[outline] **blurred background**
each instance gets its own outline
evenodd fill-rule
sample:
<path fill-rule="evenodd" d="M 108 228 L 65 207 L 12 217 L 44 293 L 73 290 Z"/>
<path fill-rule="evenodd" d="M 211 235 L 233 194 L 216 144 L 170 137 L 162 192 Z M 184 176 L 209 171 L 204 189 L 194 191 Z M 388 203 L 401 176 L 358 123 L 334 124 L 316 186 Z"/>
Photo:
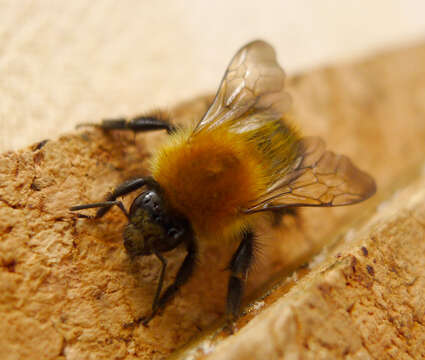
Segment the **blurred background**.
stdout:
<path fill-rule="evenodd" d="M 257 38 L 265 39 L 275 46 L 280 61 L 289 75 L 323 65 L 354 60 L 383 50 L 412 45 L 425 41 L 425 2 L 420 0 L 407 0 L 341 1 L 333 0 L 275 1 L 271 0 L 251 1 L 242 0 L 232 1 L 183 0 L 177 1 L 141 1 L 137 0 L 88 2 L 84 0 L 64 1 L 51 0 L 33 1 L 0 0 L 0 151 L 13 150 L 47 138 L 53 138 L 66 131 L 71 131 L 77 123 L 111 117 L 135 114 L 159 107 L 169 107 L 180 101 L 205 93 L 215 91 L 226 67 L 234 53 L 245 43 Z"/>

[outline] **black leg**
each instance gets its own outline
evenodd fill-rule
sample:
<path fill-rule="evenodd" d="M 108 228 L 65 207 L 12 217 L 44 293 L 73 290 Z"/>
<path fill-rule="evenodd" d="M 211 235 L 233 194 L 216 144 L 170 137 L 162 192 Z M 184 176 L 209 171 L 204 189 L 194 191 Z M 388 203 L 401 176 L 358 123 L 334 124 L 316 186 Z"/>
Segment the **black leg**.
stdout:
<path fill-rule="evenodd" d="M 85 209 L 96 208 L 101 208 L 97 211 L 99 212 L 102 210 L 107 209 L 106 211 L 110 209 L 114 205 L 118 206 L 129 220 L 129 215 L 122 202 L 120 201 L 114 200 L 116 201 L 107 201 L 82 205 L 78 205 L 70 208 L 70 211 L 76 211 Z M 91 219 L 92 218 L 97 218 L 97 216 L 95 216 L 95 217 L 82 214 L 78 214 L 78 217 L 83 218 Z"/>
<path fill-rule="evenodd" d="M 152 307 L 152 311 L 148 316 L 140 318 L 135 322 L 140 323 L 141 321 L 143 325 L 147 326 L 150 321 L 157 313 L 159 311 L 167 305 L 172 299 L 181 286 L 185 284 L 192 274 L 196 263 L 197 247 L 195 242 L 193 239 L 188 242 L 187 247 L 187 254 L 179 270 L 173 283 L 169 285 L 162 295 L 158 299 L 159 291 L 161 290 L 162 284 L 158 285 L 157 291 Z M 161 275 L 160 277 L 160 283 L 161 281 Z M 163 276 L 162 271 L 161 274 Z"/>
<path fill-rule="evenodd" d="M 159 279 L 154 299 L 152 306 L 152 312 L 154 312 L 157 306 L 158 302 L 161 292 L 163 284 L 166 268 L 167 264 L 167 260 L 159 253 L 158 252 L 154 252 L 154 253 L 158 258 L 161 261 L 162 265 Z"/>
<path fill-rule="evenodd" d="M 252 262 L 255 248 L 255 234 L 250 230 L 245 230 L 242 234 L 242 240 L 237 250 L 232 257 L 229 267 L 231 272 L 228 285 L 227 306 L 227 315 L 230 320 L 236 318 L 239 314 L 244 288 L 245 282 L 247 278 L 248 271 Z"/>
<path fill-rule="evenodd" d="M 94 218 L 100 218 L 108 212 L 112 206 L 116 205 L 120 207 L 120 208 L 128 218 L 128 214 L 123 205 L 121 201 L 116 201 L 116 198 L 122 196 L 126 195 L 146 185 L 149 185 L 152 180 L 149 178 L 138 178 L 136 179 L 129 180 L 121 184 L 111 193 L 107 196 L 106 201 L 102 202 L 82 205 L 74 206 L 70 208 L 70 211 L 75 211 L 92 208 L 99 208 Z M 85 215 L 79 214 L 81 218 L 82 217 L 90 217 Z"/>
<path fill-rule="evenodd" d="M 100 124 L 94 123 L 83 123 L 76 126 L 78 127 L 87 126 L 91 126 L 103 129 L 104 130 L 128 130 L 136 132 L 140 132 L 160 130 L 166 130 L 169 134 L 175 131 L 175 127 L 167 120 L 158 116 L 153 115 L 151 116 L 139 116 L 129 119 L 122 118 L 114 119 L 104 119 Z"/>

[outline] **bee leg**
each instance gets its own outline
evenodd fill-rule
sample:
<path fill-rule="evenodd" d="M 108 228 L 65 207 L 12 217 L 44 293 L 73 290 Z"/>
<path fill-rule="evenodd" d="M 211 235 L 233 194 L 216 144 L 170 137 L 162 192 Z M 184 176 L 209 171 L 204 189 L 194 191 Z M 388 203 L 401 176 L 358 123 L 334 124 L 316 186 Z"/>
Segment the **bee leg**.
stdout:
<path fill-rule="evenodd" d="M 159 253 L 158 252 L 154 252 L 154 253 L 158 258 L 161 261 L 162 265 L 159 279 L 154 299 L 152 306 L 152 312 L 149 319 L 149 316 L 145 319 L 143 323 L 145 323 L 145 321 L 149 322 L 149 321 L 155 314 L 157 310 L 159 297 L 160 296 L 164 280 L 165 273 L 167 264 L 167 260 Z"/>
<path fill-rule="evenodd" d="M 106 201 L 102 202 L 75 206 L 71 207 L 69 211 L 76 211 L 86 209 L 95 208 L 99 208 L 96 213 L 97 214 L 93 217 L 97 219 L 102 217 L 110 210 L 112 206 L 116 205 L 123 211 L 127 218 L 129 218 L 129 216 L 123 205 L 121 201 L 117 201 L 116 198 L 122 196 L 126 195 L 136 190 L 141 187 L 146 185 L 150 183 L 150 178 L 137 178 L 135 179 L 129 180 L 121 184 L 111 193 L 106 197 Z M 86 218 L 90 218 L 90 216 L 79 214 L 80 217 Z"/>
<path fill-rule="evenodd" d="M 255 246 L 255 236 L 251 229 L 243 231 L 241 243 L 232 257 L 229 266 L 231 273 L 228 284 L 227 305 L 226 313 L 228 322 L 230 322 L 237 318 L 239 314 L 244 287 L 249 269 L 253 259 Z"/>
<path fill-rule="evenodd" d="M 105 119 L 100 123 L 84 123 L 77 125 L 77 128 L 86 126 L 90 126 L 98 128 L 105 130 L 129 130 L 135 132 L 142 132 L 160 130 L 166 130 L 170 134 L 175 132 L 176 128 L 169 122 L 157 116 L 151 115 L 153 116 L 139 116 L 129 119 L 124 118 L 110 119 Z"/>
<path fill-rule="evenodd" d="M 105 212 L 109 210 L 111 207 L 115 205 L 119 207 L 126 216 L 129 219 L 129 215 L 122 202 L 117 200 L 113 200 L 115 201 L 107 201 L 96 203 L 86 204 L 82 205 L 78 205 L 70 208 L 70 211 L 76 211 L 85 209 L 96 208 L 100 208 L 98 211 L 102 210 L 107 209 Z M 97 218 L 97 216 L 92 216 L 81 214 L 79 212 L 78 217 L 81 218 L 86 218 L 90 219 L 93 218 Z"/>
<path fill-rule="evenodd" d="M 198 253 L 196 244 L 193 238 L 187 242 L 187 254 L 181 266 L 178 271 L 175 279 L 173 283 L 167 287 L 163 294 L 159 297 L 160 292 L 162 287 L 163 277 L 163 271 L 161 271 L 160 280 L 157 289 L 153 304 L 151 313 L 147 316 L 141 318 L 136 321 L 137 323 L 141 323 L 146 327 L 150 321 L 160 310 L 166 306 L 168 302 L 172 299 L 181 286 L 184 285 L 193 273 L 194 267 L 196 263 L 197 252 Z"/>

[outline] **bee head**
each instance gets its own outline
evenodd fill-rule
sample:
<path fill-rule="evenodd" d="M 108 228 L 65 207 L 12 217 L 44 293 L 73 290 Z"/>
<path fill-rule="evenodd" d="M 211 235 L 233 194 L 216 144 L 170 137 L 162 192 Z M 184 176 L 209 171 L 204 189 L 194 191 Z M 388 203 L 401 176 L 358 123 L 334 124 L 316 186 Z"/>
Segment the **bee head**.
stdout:
<path fill-rule="evenodd" d="M 168 208 L 159 189 L 151 189 L 140 194 L 133 202 L 130 208 L 129 216 L 130 220 L 123 233 L 124 243 L 125 248 L 128 254 L 132 257 L 140 255 L 148 255 L 154 252 L 162 252 L 171 250 L 181 243 L 185 238 L 191 234 L 191 228 L 189 222 L 183 217 L 177 214 Z"/>

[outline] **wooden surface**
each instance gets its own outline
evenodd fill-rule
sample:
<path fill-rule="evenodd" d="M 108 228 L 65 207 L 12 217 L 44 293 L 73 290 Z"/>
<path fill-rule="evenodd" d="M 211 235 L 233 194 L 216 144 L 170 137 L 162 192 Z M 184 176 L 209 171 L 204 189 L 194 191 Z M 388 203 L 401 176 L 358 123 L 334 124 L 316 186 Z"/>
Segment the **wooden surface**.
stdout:
<path fill-rule="evenodd" d="M 223 270 L 235 244 L 203 249 L 203 257 L 194 276 L 162 315 L 153 320 L 150 327 L 124 328 L 124 324 L 147 312 L 154 293 L 159 267 L 155 259 L 146 256 L 131 264 L 123 249 L 121 235 L 125 220 L 117 209 L 99 221 L 78 220 L 67 210 L 70 205 L 97 200 L 126 177 L 145 174 L 146 162 L 162 135 L 144 135 L 108 134 L 90 130 L 66 134 L 38 149 L 36 145 L 14 152 L 6 152 L 0 156 L 0 307 L 0 358 L 69 359 L 94 358 L 163 359 L 198 335 L 206 338 L 194 341 L 179 356 L 223 358 L 349 358 L 353 359 L 420 358 L 424 356 L 424 268 L 425 181 L 423 171 L 425 154 L 425 45 L 382 54 L 357 63 L 320 69 L 289 79 L 289 89 L 294 98 L 294 116 L 305 135 L 321 135 L 333 150 L 346 154 L 376 178 L 379 192 L 372 200 L 356 206 L 333 209 L 304 209 L 297 219 L 286 218 L 282 227 L 262 230 L 263 255 L 250 277 L 249 290 L 255 307 L 235 325 L 238 330 L 232 337 L 220 332 L 219 320 L 223 311 L 227 273 Z M 291 280 L 281 279 L 272 291 L 255 291 L 278 271 L 296 267 L 313 257 L 326 244 L 327 249 Z M 208 105 L 204 97 L 175 108 L 172 113 L 176 122 L 188 122 L 199 117 Z M 177 250 L 168 255 L 170 267 L 169 282 L 183 254 Z"/>

